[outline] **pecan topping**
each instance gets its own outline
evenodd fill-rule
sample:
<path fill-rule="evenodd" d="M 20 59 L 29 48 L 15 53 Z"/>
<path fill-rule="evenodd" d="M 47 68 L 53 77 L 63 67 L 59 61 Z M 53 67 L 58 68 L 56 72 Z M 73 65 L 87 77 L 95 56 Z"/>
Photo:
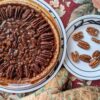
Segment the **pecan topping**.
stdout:
<path fill-rule="evenodd" d="M 14 74 L 14 70 L 15 70 L 14 66 L 11 66 L 7 69 L 6 76 L 8 79 L 12 79 L 14 75 L 12 74 Z"/>
<path fill-rule="evenodd" d="M 31 25 L 26 29 L 28 29 L 32 27 L 35 28 L 39 26 L 39 25 L 43 25 L 45 22 L 44 18 L 43 20 L 42 17 L 41 16 L 32 21 Z"/>
<path fill-rule="evenodd" d="M 9 11 L 6 11 L 9 18 L 10 18 L 12 14 L 12 10 L 10 5 L 9 4 L 7 10 Z"/>
<path fill-rule="evenodd" d="M 42 14 L 37 11 L 34 10 L 34 9 L 24 5 L 14 4 L 9 4 L 5 5 L 2 5 L 0 8 L 0 77 L 4 77 L 8 79 L 12 79 L 16 80 L 30 78 L 34 77 L 42 72 L 42 70 L 45 70 L 46 66 L 47 68 L 54 55 L 55 45 L 55 39 L 54 34 L 51 28 L 51 27 L 44 17 L 43 18 Z"/>
<path fill-rule="evenodd" d="M 29 21 L 29 22 L 33 20 L 34 16 L 33 10 L 31 10 L 30 14 L 23 20 L 25 21 Z"/>
<path fill-rule="evenodd" d="M 40 53 L 40 56 L 46 58 L 44 59 L 51 58 L 52 57 L 52 53 L 50 51 L 44 50 Z"/>
<path fill-rule="evenodd" d="M 19 6 L 15 8 L 15 17 L 17 20 L 20 16 L 19 17 L 19 13 L 21 9 L 21 7 Z"/>
<path fill-rule="evenodd" d="M 82 32 L 78 32 L 74 34 L 72 38 L 74 39 L 72 40 L 78 41 L 82 39 L 83 37 L 84 39 L 84 37 Z"/>
<path fill-rule="evenodd" d="M 19 64 L 18 68 L 16 70 L 16 74 L 18 79 L 24 78 L 23 77 L 23 69 L 21 65 Z"/>
<path fill-rule="evenodd" d="M 89 43 L 88 43 L 84 41 L 80 40 L 78 43 L 78 46 L 83 49 L 88 50 L 90 47 Z"/>
<path fill-rule="evenodd" d="M 6 7 L 3 7 L 2 10 L 5 14 L 3 15 L 5 19 L 7 18 L 6 11 Z M 2 19 L 2 18 L 1 17 L 1 19 Z"/>
<path fill-rule="evenodd" d="M 30 9 L 26 9 L 24 13 L 22 14 L 22 18 L 25 19 L 30 13 L 31 12 Z"/>
<path fill-rule="evenodd" d="M 50 27 L 48 23 L 46 23 L 44 24 L 37 29 L 37 32 L 41 34 L 44 33 L 45 33 L 49 31 L 50 31 L 51 28 Z"/>
<path fill-rule="evenodd" d="M 40 73 L 41 70 L 39 66 L 37 66 L 39 65 L 35 63 L 30 66 L 33 67 L 33 72 L 37 73 L 35 74 Z"/>
<path fill-rule="evenodd" d="M 0 10 L 0 15 L 2 20 L 5 19 L 5 12 L 4 14 L 2 7 Z"/>
<path fill-rule="evenodd" d="M 24 75 L 29 78 L 30 76 L 30 71 L 29 66 L 25 66 L 24 69 L 24 73 L 25 71 Z"/>
<path fill-rule="evenodd" d="M 90 34 L 92 36 L 98 36 L 99 31 L 97 29 L 93 27 L 88 27 L 86 31 L 89 33 L 87 34 Z"/>
<path fill-rule="evenodd" d="M 50 41 L 54 39 L 54 37 L 52 33 L 45 33 L 40 36 L 41 41 Z"/>
<path fill-rule="evenodd" d="M 47 60 L 41 57 L 42 56 L 37 56 L 36 59 L 37 64 L 40 64 L 42 67 L 45 63 L 46 61 Z"/>
<path fill-rule="evenodd" d="M 78 62 L 79 60 L 79 53 L 76 51 L 71 53 L 71 57 L 74 62 Z"/>
<path fill-rule="evenodd" d="M 84 61 L 85 62 L 89 63 L 91 59 L 91 56 L 84 54 L 83 54 L 79 56 L 80 60 Z"/>

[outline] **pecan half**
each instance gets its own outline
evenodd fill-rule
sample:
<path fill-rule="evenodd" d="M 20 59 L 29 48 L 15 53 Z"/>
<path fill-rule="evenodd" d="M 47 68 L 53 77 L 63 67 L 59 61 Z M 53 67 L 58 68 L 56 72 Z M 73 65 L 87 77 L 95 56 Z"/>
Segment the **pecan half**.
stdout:
<path fill-rule="evenodd" d="M 86 31 L 89 33 L 87 34 L 90 34 L 92 36 L 98 36 L 99 31 L 97 29 L 93 27 L 88 27 Z"/>
<path fill-rule="evenodd" d="M 81 48 L 87 50 L 90 48 L 90 47 L 89 43 L 88 43 L 84 41 L 80 40 L 77 45 Z"/>
<path fill-rule="evenodd" d="M 30 9 L 26 9 L 24 13 L 22 15 L 23 20 L 24 19 L 30 14 L 31 10 Z"/>
<path fill-rule="evenodd" d="M 79 53 L 76 51 L 71 53 L 71 57 L 74 62 L 78 62 L 79 60 Z"/>
<path fill-rule="evenodd" d="M 4 13 L 2 8 L 1 7 L 0 12 L 1 19 L 4 19 L 5 17 L 5 13 Z"/>
<path fill-rule="evenodd" d="M 51 51 L 43 50 L 42 52 L 41 50 L 40 56 L 46 59 L 51 58 L 53 54 L 52 55 Z"/>
<path fill-rule="evenodd" d="M 89 64 L 91 68 L 96 68 L 100 63 L 100 57 L 96 58 L 94 58 Z"/>
<path fill-rule="evenodd" d="M 84 37 L 82 32 L 78 32 L 76 33 L 72 36 L 73 40 L 78 41 L 80 40 Z"/>
<path fill-rule="evenodd" d="M 45 33 L 40 36 L 41 41 L 50 41 L 54 39 L 54 37 L 52 33 Z"/>
<path fill-rule="evenodd" d="M 45 23 L 41 25 L 37 30 L 38 33 L 42 34 L 47 32 L 50 31 L 50 27 L 48 23 Z"/>
<path fill-rule="evenodd" d="M 38 65 L 39 64 L 34 63 L 30 66 L 33 67 L 32 70 L 33 68 L 33 72 L 37 73 L 35 74 L 40 73 L 41 69 Z"/>
<path fill-rule="evenodd" d="M 41 66 L 43 66 L 45 63 L 46 59 L 42 58 L 44 57 L 38 56 L 37 56 L 35 61 L 37 61 L 35 62 Z"/>
<path fill-rule="evenodd" d="M 30 13 L 24 20 L 25 21 L 31 22 L 33 19 L 34 15 L 34 11 L 32 9 Z"/>
<path fill-rule="evenodd" d="M 6 7 L 4 7 L 0 10 L 2 10 L 4 14 L 4 18 L 6 19 L 7 18 L 6 11 Z"/>
<path fill-rule="evenodd" d="M 19 18 L 19 14 L 21 7 L 19 6 L 15 8 L 15 15 L 14 16 L 16 19 Z"/>
<path fill-rule="evenodd" d="M 100 44 L 100 39 L 99 41 L 96 37 L 95 39 L 93 36 L 91 40 L 96 43 Z"/>
<path fill-rule="evenodd" d="M 26 77 L 30 77 L 30 73 L 29 66 L 26 66 L 25 64 L 24 69 L 24 74 Z"/>
<path fill-rule="evenodd" d="M 93 59 L 94 58 L 100 57 L 100 51 L 98 50 L 96 50 L 92 55 Z"/>
<path fill-rule="evenodd" d="M 16 70 L 16 74 L 18 78 L 22 78 L 23 76 L 23 70 L 22 66 L 18 66 Z"/>
<path fill-rule="evenodd" d="M 7 14 L 9 18 L 11 17 L 12 13 L 12 9 L 11 5 L 8 5 L 7 10 Z"/>
<path fill-rule="evenodd" d="M 28 26 L 28 28 L 31 27 L 35 28 L 39 26 L 39 25 L 43 25 L 45 22 L 45 21 L 41 16 L 37 18 L 32 21 L 31 25 Z"/>
<path fill-rule="evenodd" d="M 91 56 L 90 56 L 86 54 L 83 54 L 79 56 L 79 59 L 82 61 L 89 63 L 91 59 Z"/>
<path fill-rule="evenodd" d="M 14 66 L 10 66 L 6 71 L 6 77 L 11 79 L 15 76 L 13 74 L 14 72 L 14 68 L 15 70 Z"/>

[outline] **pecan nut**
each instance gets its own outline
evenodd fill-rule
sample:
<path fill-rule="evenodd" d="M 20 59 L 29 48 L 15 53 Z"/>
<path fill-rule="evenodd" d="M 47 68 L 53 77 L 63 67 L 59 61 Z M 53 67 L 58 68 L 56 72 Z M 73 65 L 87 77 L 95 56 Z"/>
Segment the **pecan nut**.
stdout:
<path fill-rule="evenodd" d="M 91 47 L 90 46 L 89 43 L 86 42 L 82 40 L 80 40 L 77 45 L 81 48 L 87 50 Z"/>
<path fill-rule="evenodd" d="M 42 23 L 42 27 L 41 25 L 37 30 L 37 32 L 41 34 L 44 33 L 48 32 L 50 29 L 50 27 L 48 23 L 44 23 L 43 25 Z"/>
<path fill-rule="evenodd" d="M 72 38 L 74 39 L 72 40 L 78 41 L 82 39 L 84 37 L 82 32 L 77 32 L 79 33 L 75 33 Z"/>
<path fill-rule="evenodd" d="M 93 27 L 88 27 L 86 31 L 87 31 L 89 35 L 94 36 L 98 36 L 99 31 L 95 28 Z"/>
<path fill-rule="evenodd" d="M 89 63 L 90 67 L 95 68 L 100 64 L 100 57 L 96 58 L 95 58 Z"/>
<path fill-rule="evenodd" d="M 92 55 L 93 59 L 94 58 L 100 57 L 100 51 L 98 50 L 96 50 Z"/>
<path fill-rule="evenodd" d="M 99 41 L 96 37 L 95 39 L 93 36 L 91 40 L 96 43 L 99 44 L 100 44 L 100 39 Z"/>
<path fill-rule="evenodd" d="M 30 13 L 31 12 L 30 9 L 26 9 L 24 13 L 22 14 L 22 18 L 25 19 Z"/>
<path fill-rule="evenodd" d="M 79 60 L 79 53 L 76 51 L 71 53 L 71 57 L 74 62 L 78 62 Z"/>
<path fill-rule="evenodd" d="M 90 56 L 86 54 L 83 54 L 79 56 L 79 59 L 82 61 L 89 63 L 91 59 L 91 56 Z"/>

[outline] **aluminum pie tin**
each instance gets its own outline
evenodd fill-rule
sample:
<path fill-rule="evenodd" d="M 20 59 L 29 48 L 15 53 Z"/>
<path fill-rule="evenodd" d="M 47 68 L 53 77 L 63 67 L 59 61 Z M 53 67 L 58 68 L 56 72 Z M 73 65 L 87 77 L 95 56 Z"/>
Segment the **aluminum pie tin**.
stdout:
<path fill-rule="evenodd" d="M 53 79 L 60 69 L 64 61 L 65 56 L 66 52 L 66 36 L 64 27 L 62 22 L 60 18 L 53 8 L 48 4 L 44 1 L 38 0 L 33 0 L 36 2 L 41 6 L 44 8 L 49 11 L 49 12 L 52 16 L 52 18 L 53 16 L 57 24 L 60 31 L 61 48 L 59 49 L 61 49 L 60 52 L 59 58 L 57 64 L 51 73 L 40 82 L 36 84 L 10 84 L 7 86 L 0 86 L 0 91 L 2 91 L 10 93 L 22 93 L 31 92 L 36 90 L 42 87 L 48 83 L 49 81 Z"/>

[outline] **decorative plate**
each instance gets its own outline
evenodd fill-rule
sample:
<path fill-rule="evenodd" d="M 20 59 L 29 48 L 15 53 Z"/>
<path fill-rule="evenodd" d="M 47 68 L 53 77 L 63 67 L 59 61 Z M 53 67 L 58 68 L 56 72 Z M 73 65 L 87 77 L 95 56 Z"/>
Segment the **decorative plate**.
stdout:
<path fill-rule="evenodd" d="M 80 61 L 77 63 L 73 62 L 71 58 L 71 52 L 76 51 L 78 51 L 80 55 L 81 54 L 87 54 L 91 56 L 92 55 L 94 51 L 99 50 L 100 50 L 100 44 L 98 44 L 94 42 L 91 40 L 92 36 L 88 34 L 86 30 L 88 26 L 89 27 L 93 27 L 97 29 L 98 30 L 99 30 L 98 40 L 99 38 L 100 40 L 100 16 L 98 15 L 87 15 L 82 17 L 81 17 L 77 19 L 70 23 L 66 29 L 67 43 L 66 42 L 67 46 L 66 57 L 64 62 L 64 66 L 65 66 L 67 70 L 77 77 L 81 79 L 90 80 L 96 80 L 100 79 L 100 64 L 96 67 L 95 68 L 91 68 L 88 63 L 87 63 Z M 82 31 L 84 36 L 84 37 L 85 38 L 81 39 L 89 43 L 90 44 L 90 48 L 89 50 L 85 50 L 77 46 L 78 42 L 74 41 L 72 38 L 73 34 L 78 32 Z"/>

